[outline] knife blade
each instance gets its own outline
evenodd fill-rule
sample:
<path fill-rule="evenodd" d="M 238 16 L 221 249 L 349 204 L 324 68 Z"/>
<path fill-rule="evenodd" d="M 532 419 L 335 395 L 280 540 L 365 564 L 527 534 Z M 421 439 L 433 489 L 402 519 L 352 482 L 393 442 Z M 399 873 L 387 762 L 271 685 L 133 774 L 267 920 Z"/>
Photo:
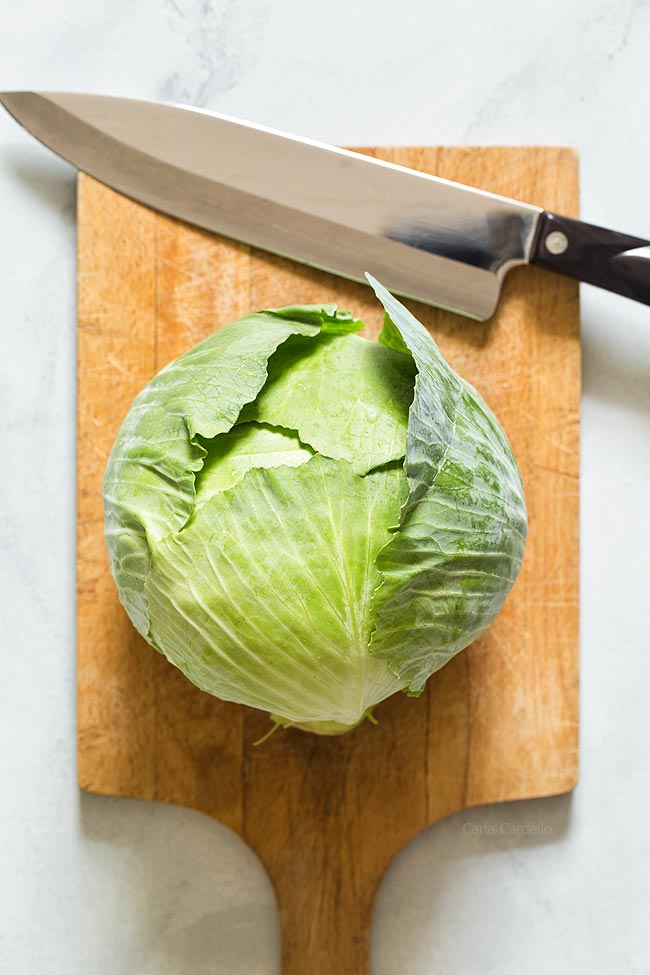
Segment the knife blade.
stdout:
<path fill-rule="evenodd" d="M 395 292 L 483 321 L 495 311 L 505 274 L 516 265 L 536 263 L 650 304 L 650 242 L 552 214 L 534 206 L 314 141 L 198 108 L 132 99 L 74 93 L 22 92 L 0 92 L 0 102 L 19 123 L 50 149 L 93 177 L 141 203 L 190 223 L 298 261 L 363 282 L 368 271 Z"/>

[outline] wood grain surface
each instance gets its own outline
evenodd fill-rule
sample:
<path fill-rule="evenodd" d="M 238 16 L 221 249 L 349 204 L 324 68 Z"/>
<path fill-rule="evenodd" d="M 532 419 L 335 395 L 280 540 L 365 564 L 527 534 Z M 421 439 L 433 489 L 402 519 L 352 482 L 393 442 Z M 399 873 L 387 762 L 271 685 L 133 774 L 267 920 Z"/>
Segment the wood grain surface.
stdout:
<path fill-rule="evenodd" d="M 259 855 L 275 885 L 282 925 L 284 975 L 368 975 L 372 904 L 380 880 L 392 857 L 419 831 L 455 810 L 474 805 L 563 792 L 573 788 L 577 775 L 578 711 L 578 471 L 580 366 L 578 293 L 576 283 L 537 269 L 518 269 L 508 277 L 497 316 L 484 326 L 411 302 L 412 309 L 429 328 L 454 367 L 484 394 L 507 430 L 523 473 L 531 529 L 521 574 L 506 606 L 489 631 L 430 680 L 426 691 L 417 701 L 398 694 L 376 708 L 377 726 L 367 724 L 342 738 L 320 738 L 295 731 L 279 731 L 258 747 L 253 745 L 270 727 L 266 714 L 219 701 L 199 691 L 138 636 L 120 605 L 109 569 L 102 533 L 101 480 L 111 444 L 134 396 L 158 369 L 218 327 L 260 307 L 334 301 L 365 319 L 370 336 L 379 331 L 381 312 L 368 289 L 193 229 L 140 206 L 84 176 L 79 178 L 78 513 L 78 767 L 80 786 L 92 792 L 173 802 L 201 810 L 235 830 Z M 363 149 L 369 154 L 577 216 L 577 161 L 570 149 L 509 147 Z"/>

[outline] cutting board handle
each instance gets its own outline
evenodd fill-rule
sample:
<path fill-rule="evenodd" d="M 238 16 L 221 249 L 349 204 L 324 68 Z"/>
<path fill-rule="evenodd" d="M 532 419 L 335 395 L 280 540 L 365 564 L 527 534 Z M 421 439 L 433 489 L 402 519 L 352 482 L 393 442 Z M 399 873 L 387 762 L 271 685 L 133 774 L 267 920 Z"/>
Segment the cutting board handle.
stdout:
<path fill-rule="evenodd" d="M 282 943 L 282 975 L 370 975 L 370 936 L 375 888 L 366 882 L 355 890 L 354 911 L 343 914 L 339 911 L 328 910 L 328 904 L 335 903 L 328 895 L 324 899 L 318 895 L 322 887 L 322 877 L 306 877 L 301 880 L 284 874 L 275 878 L 274 883 L 279 903 Z"/>
<path fill-rule="evenodd" d="M 244 779 L 246 784 L 241 835 L 262 861 L 276 892 L 282 931 L 282 975 L 370 975 L 370 932 L 375 896 L 384 873 L 396 853 L 440 814 L 427 814 L 426 752 L 429 693 L 416 701 L 397 696 L 384 703 L 380 724 L 362 726 L 353 733 L 335 738 L 320 737 L 295 730 L 280 731 L 258 747 L 253 745 L 268 724 L 267 716 L 249 710 L 244 713 Z"/>

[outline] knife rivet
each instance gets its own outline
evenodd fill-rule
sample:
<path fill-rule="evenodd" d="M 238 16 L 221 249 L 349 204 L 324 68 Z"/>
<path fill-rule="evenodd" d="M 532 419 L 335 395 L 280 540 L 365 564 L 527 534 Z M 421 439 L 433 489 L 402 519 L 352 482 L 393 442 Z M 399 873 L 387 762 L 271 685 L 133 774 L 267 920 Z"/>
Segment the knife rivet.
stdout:
<path fill-rule="evenodd" d="M 547 250 L 550 254 L 557 256 L 562 254 L 567 250 L 569 243 L 567 236 L 561 231 L 553 231 L 547 235 L 544 242 Z"/>

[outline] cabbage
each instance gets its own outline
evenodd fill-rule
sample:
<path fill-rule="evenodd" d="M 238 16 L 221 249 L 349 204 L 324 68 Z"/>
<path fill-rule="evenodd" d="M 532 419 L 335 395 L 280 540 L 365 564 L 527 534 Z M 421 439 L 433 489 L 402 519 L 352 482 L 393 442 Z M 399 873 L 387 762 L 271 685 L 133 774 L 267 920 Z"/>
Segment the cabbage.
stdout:
<path fill-rule="evenodd" d="M 376 281 L 371 281 L 387 315 L 378 343 L 354 335 L 364 324 L 333 306 L 302 306 L 258 312 L 226 326 L 164 368 L 135 399 L 112 449 L 104 479 L 105 533 L 111 568 L 123 604 L 137 631 L 203 691 L 270 712 L 276 722 L 330 735 L 354 727 L 382 700 L 399 690 L 419 695 L 429 677 L 491 624 L 518 574 L 526 536 L 526 514 L 520 473 L 502 428 L 479 394 L 450 368 L 425 328 Z"/>

